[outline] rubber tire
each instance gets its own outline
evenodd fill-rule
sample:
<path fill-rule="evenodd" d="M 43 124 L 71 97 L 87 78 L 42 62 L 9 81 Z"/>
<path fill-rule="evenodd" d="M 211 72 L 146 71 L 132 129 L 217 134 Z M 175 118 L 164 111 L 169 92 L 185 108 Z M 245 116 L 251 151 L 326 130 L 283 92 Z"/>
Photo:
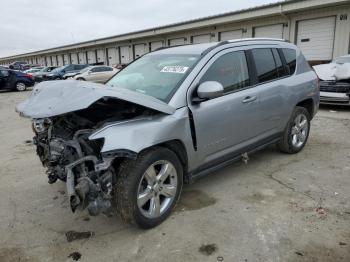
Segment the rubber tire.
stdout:
<path fill-rule="evenodd" d="M 16 81 L 15 87 L 16 91 L 21 92 L 26 91 L 27 87 L 24 82 L 18 81 L 17 83 Z M 25 89 L 23 90 L 18 90 L 17 88 L 17 84 L 20 83 L 21 83 L 25 85 Z"/>
<path fill-rule="evenodd" d="M 307 142 L 309 134 L 311 127 L 310 120 L 311 122 L 311 117 L 307 109 L 303 107 L 298 107 L 297 105 L 294 110 L 290 119 L 288 122 L 286 127 L 282 138 L 277 144 L 278 147 L 281 152 L 290 154 L 294 154 L 299 152 L 303 149 Z M 307 133 L 305 142 L 301 147 L 297 147 L 293 146 L 291 136 L 290 134 L 292 130 L 292 126 L 294 125 L 294 121 L 297 115 L 301 114 L 301 113 L 305 115 L 307 119 L 309 128 Z"/>
<path fill-rule="evenodd" d="M 54 80 L 63 80 L 59 77 L 55 77 Z"/>
<path fill-rule="evenodd" d="M 77 78 L 77 80 L 82 81 L 87 81 L 83 78 Z"/>
<path fill-rule="evenodd" d="M 175 153 L 167 148 L 159 147 L 155 147 L 141 153 L 135 160 L 129 159 L 122 162 L 120 166 L 116 181 L 116 199 L 117 209 L 120 214 L 122 219 L 127 223 L 136 224 L 140 227 L 146 229 L 152 228 L 160 224 L 170 215 L 178 200 L 182 189 L 183 181 L 183 169 L 181 163 Z M 178 180 L 178 186 L 174 201 L 167 211 L 159 217 L 155 219 L 146 218 L 146 217 L 142 215 L 137 206 L 137 192 L 140 180 L 142 177 L 145 171 L 150 165 L 159 160 L 166 160 L 171 162 L 174 166 L 177 172 Z"/>

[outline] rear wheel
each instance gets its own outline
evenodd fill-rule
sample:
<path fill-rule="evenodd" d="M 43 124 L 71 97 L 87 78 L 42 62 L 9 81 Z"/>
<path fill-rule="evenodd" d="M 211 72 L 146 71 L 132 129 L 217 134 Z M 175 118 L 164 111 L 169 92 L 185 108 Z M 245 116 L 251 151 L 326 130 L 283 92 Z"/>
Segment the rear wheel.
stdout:
<path fill-rule="evenodd" d="M 21 82 L 17 82 L 15 86 L 16 90 L 22 92 L 20 91 L 25 91 L 26 90 L 26 86 L 25 83 Z"/>
<path fill-rule="evenodd" d="M 118 209 L 122 217 L 125 221 L 138 224 L 141 228 L 151 228 L 156 226 L 163 222 L 170 214 L 176 203 L 179 198 L 183 183 L 183 171 L 182 166 L 175 153 L 165 148 L 157 147 L 146 151 L 138 156 L 136 160 L 127 160 L 122 163 L 120 167 L 120 171 L 117 177 L 116 194 L 116 200 Z"/>
<path fill-rule="evenodd" d="M 296 107 L 293 112 L 292 116 L 287 125 L 282 138 L 278 144 L 279 149 L 283 152 L 292 154 L 297 153 L 302 150 L 306 143 L 307 142 L 310 130 L 310 120 L 311 118 L 309 112 L 303 107 Z"/>
<path fill-rule="evenodd" d="M 81 81 L 85 81 L 85 79 L 80 77 L 81 78 L 77 78 L 77 80 Z"/>

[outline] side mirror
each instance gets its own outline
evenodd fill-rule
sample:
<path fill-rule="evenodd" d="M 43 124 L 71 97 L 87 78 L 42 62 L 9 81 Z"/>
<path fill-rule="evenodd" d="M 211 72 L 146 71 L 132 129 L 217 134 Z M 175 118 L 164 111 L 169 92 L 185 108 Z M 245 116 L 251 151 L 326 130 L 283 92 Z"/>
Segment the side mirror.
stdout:
<path fill-rule="evenodd" d="M 200 84 L 197 90 L 197 94 L 199 98 L 205 100 L 215 98 L 220 96 L 224 93 L 224 89 L 221 83 L 220 83 L 216 81 L 207 81 Z"/>

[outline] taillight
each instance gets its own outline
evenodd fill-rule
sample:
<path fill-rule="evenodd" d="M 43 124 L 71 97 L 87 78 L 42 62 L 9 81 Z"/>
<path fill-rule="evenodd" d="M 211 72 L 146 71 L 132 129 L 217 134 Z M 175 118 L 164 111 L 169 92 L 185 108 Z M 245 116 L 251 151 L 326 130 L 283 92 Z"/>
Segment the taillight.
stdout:
<path fill-rule="evenodd" d="M 25 77 L 30 78 L 32 78 L 32 75 L 28 74 L 25 74 Z"/>

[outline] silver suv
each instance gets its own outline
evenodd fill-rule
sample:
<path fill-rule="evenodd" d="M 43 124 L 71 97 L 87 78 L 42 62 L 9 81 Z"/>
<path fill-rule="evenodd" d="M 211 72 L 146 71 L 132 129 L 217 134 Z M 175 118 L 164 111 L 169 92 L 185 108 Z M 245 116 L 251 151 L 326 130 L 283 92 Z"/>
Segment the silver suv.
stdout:
<path fill-rule="evenodd" d="M 37 85 L 28 99 L 17 106 L 17 111 L 23 116 L 31 118 L 35 135 L 34 140 L 40 160 L 47 169 L 49 184 L 59 179 L 65 181 L 72 211 L 86 208 L 91 215 L 97 215 L 115 205 L 124 220 L 135 223 L 144 228 L 154 227 L 167 218 L 178 200 L 184 183 L 188 183 L 270 144 L 276 143 L 282 152 L 297 153 L 305 146 L 310 130 L 310 121 L 316 113 L 319 105 L 319 89 L 317 77 L 299 50 L 293 45 L 282 40 L 268 39 L 242 39 L 242 40 L 182 46 L 161 49 L 143 56 L 119 72 L 104 85 L 72 80 L 47 82 Z"/>

